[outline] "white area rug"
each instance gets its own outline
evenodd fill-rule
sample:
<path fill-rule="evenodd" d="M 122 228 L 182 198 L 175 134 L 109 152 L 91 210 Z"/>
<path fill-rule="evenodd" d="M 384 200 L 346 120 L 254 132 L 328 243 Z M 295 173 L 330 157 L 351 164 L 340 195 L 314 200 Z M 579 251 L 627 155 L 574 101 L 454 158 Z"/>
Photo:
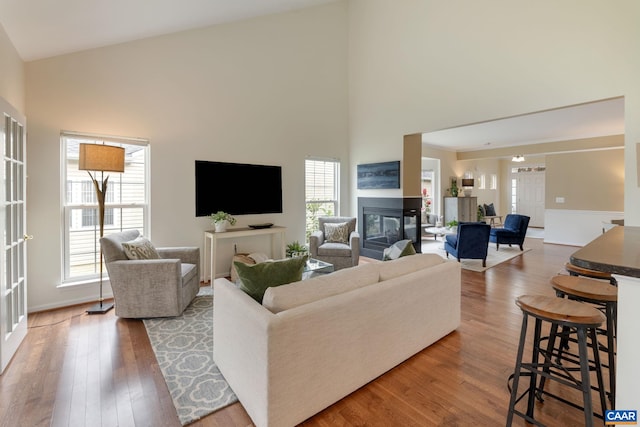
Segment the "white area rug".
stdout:
<path fill-rule="evenodd" d="M 482 259 L 461 259 L 461 267 L 464 269 L 478 272 L 482 272 L 492 267 L 521 255 L 531 250 L 525 247 L 523 252 L 517 245 L 510 247 L 507 245 L 500 245 L 500 249 L 496 252 L 495 244 L 489 244 L 486 267 L 482 267 Z M 436 253 L 446 259 L 446 253 L 444 249 L 444 244 L 442 240 L 435 241 L 432 239 L 423 239 L 421 243 L 422 245 L 422 253 Z M 449 256 L 449 259 L 456 259 L 452 256 Z"/>
<path fill-rule="evenodd" d="M 144 322 L 152 347 L 170 393 L 181 424 L 186 425 L 230 404 L 237 402 L 237 398 L 219 371 L 213 360 L 213 296 L 211 287 L 202 287 L 198 295 L 180 317 L 170 318 L 144 319 Z"/>

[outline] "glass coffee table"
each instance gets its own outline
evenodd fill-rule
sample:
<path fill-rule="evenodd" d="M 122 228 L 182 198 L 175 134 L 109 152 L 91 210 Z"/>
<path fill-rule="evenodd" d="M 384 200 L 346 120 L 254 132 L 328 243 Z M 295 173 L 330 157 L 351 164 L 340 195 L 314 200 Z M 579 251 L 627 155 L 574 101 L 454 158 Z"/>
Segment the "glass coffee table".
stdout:
<path fill-rule="evenodd" d="M 309 258 L 306 263 L 303 272 L 303 279 L 314 277 L 321 274 L 326 274 L 330 273 L 334 271 L 334 266 L 333 264 L 316 259 L 312 258 Z"/>
<path fill-rule="evenodd" d="M 455 234 L 457 230 L 452 229 L 454 228 L 440 227 L 426 227 L 424 230 L 426 234 L 433 235 L 436 241 L 439 236 L 443 237 L 448 234 Z"/>

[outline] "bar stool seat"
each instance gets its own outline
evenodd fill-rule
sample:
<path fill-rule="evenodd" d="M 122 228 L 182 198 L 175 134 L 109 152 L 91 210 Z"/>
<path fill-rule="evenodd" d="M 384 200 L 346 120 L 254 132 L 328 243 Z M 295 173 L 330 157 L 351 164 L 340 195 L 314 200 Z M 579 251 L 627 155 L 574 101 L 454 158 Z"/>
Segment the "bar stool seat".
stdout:
<path fill-rule="evenodd" d="M 596 330 L 605 320 L 604 314 L 591 305 L 568 299 L 536 295 L 524 295 L 516 298 L 516 305 L 524 312 L 515 369 L 509 380 L 513 379 L 509 408 L 506 425 L 511 426 L 515 414 L 536 425 L 542 425 L 534 419 L 534 407 L 536 395 L 541 401 L 543 394 L 554 398 L 573 407 L 583 409 L 585 418 L 585 426 L 592 427 L 594 415 L 602 419 L 603 415 L 594 414 L 591 393 L 590 371 L 595 371 L 602 412 L 606 409 L 606 400 L 603 386 Z M 558 327 L 567 327 L 575 329 L 578 335 L 579 359 L 577 368 L 570 369 L 557 361 L 559 349 L 555 347 Z M 552 380 L 582 392 L 582 406 L 539 388 L 537 382 L 538 375 L 543 379 Z M 524 363 L 523 358 L 529 315 L 535 319 L 533 347 L 531 361 Z M 523 376 L 530 377 L 528 389 L 518 397 L 519 379 Z M 541 337 L 542 322 L 550 322 L 550 336 Z M 516 409 L 516 405 L 526 396 L 527 398 L 527 408 L 526 413 Z M 593 364 L 589 359 L 588 347 L 591 347 L 593 354 Z M 576 378 L 571 372 L 580 370 L 580 377 Z M 547 340 L 546 350 L 541 344 Z"/>
<path fill-rule="evenodd" d="M 551 284 L 556 293 L 560 297 L 567 297 L 574 300 L 590 303 L 602 308 L 606 317 L 606 328 L 599 331 L 607 337 L 607 347 L 600 345 L 599 348 L 607 353 L 608 361 L 608 365 L 602 365 L 607 367 L 609 372 L 609 398 L 611 402 L 611 409 L 615 404 L 615 392 L 616 388 L 615 377 L 616 373 L 615 364 L 615 358 L 616 350 L 615 341 L 617 329 L 617 308 L 618 288 L 605 282 L 584 277 L 556 275 L 551 280 Z"/>
<path fill-rule="evenodd" d="M 611 273 L 599 271 L 578 266 L 569 262 L 564 264 L 566 271 L 572 276 L 582 276 L 595 279 L 607 280 L 613 285 L 617 285 L 617 281 L 612 277 Z"/>

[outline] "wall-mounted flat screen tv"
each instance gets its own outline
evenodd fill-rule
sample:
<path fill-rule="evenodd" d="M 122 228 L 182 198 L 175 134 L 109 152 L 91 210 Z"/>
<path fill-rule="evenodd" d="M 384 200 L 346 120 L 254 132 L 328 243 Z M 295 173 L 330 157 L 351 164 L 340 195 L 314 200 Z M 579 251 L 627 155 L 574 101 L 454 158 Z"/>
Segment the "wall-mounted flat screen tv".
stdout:
<path fill-rule="evenodd" d="M 196 217 L 207 216 L 218 211 L 223 211 L 233 215 L 255 214 L 282 213 L 282 175 L 280 166 L 259 165 L 195 160 L 195 203 Z"/>

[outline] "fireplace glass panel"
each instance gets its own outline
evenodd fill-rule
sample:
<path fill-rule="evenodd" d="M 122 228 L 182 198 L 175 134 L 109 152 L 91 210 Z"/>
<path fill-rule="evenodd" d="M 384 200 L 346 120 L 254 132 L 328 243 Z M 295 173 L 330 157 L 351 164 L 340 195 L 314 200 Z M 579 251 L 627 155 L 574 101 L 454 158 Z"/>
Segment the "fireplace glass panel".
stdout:
<path fill-rule="evenodd" d="M 376 243 L 384 245 L 386 247 L 400 240 L 400 218 L 395 216 L 391 216 L 383 214 L 377 214 L 365 214 L 365 226 L 366 224 L 364 240 L 371 243 Z"/>

